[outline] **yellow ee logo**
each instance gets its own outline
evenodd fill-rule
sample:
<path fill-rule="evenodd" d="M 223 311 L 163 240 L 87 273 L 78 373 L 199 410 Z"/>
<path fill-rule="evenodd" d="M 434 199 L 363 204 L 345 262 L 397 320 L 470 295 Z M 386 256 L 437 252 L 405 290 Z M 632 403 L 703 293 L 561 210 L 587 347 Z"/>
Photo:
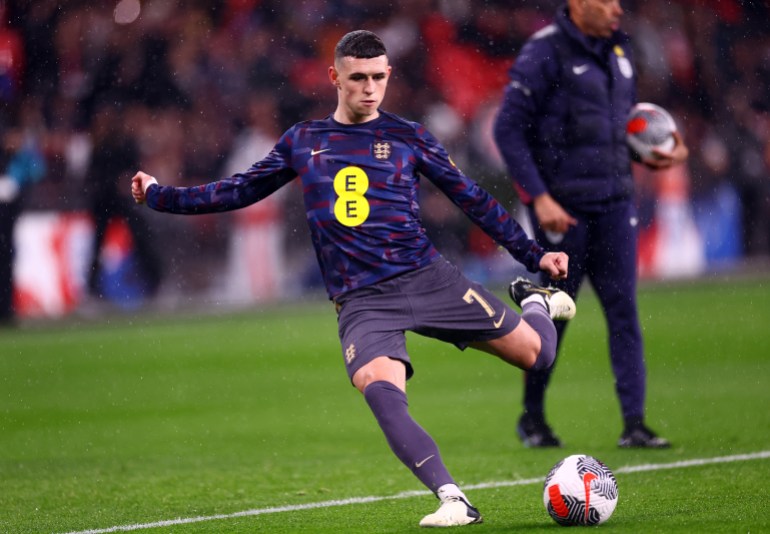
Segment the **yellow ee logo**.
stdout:
<path fill-rule="evenodd" d="M 369 187 L 369 179 L 365 172 L 359 167 L 349 166 L 339 170 L 334 179 L 334 189 L 338 196 L 334 206 L 335 216 L 340 223 L 349 227 L 357 226 L 365 222 L 369 215 L 370 211 L 369 203 L 364 196 Z"/>

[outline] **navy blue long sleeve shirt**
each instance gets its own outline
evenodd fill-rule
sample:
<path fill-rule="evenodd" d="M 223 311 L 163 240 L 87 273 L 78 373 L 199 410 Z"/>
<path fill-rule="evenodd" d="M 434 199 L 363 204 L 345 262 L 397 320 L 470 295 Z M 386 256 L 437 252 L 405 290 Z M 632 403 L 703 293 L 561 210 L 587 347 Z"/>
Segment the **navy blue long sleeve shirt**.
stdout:
<path fill-rule="evenodd" d="M 331 118 L 298 123 L 285 132 L 268 156 L 244 172 L 209 184 L 189 188 L 151 185 L 147 190 L 147 205 L 155 210 L 183 214 L 211 213 L 237 209 L 259 201 L 299 176 L 301 180 L 305 207 L 313 244 L 330 298 L 424 266 L 440 255 L 427 236 L 420 218 L 418 198 L 420 175 L 427 177 L 473 221 L 532 272 L 537 272 L 544 252 L 493 197 L 457 168 L 442 145 L 421 125 L 380 110 L 380 117 L 363 124 L 345 125 Z"/>

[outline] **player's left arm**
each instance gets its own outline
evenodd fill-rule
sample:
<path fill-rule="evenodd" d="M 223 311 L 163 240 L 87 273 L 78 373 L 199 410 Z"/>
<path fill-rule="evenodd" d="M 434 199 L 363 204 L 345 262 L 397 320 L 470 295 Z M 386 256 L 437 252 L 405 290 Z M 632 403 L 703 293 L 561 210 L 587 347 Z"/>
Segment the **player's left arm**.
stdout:
<path fill-rule="evenodd" d="M 541 261 L 545 252 L 535 241 L 530 239 L 522 228 L 493 196 L 459 170 L 441 144 L 428 132 L 424 130 L 417 137 L 417 170 L 429 179 L 456 205 L 465 213 L 467 217 L 527 268 L 531 272 L 542 270 Z"/>

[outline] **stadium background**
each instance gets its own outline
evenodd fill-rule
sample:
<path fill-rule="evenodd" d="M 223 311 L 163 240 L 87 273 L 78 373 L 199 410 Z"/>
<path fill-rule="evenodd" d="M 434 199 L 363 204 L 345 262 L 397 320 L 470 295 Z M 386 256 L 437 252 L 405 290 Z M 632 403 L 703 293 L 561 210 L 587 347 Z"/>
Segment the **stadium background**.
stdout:
<path fill-rule="evenodd" d="M 108 113 L 125 137 L 139 146 L 141 167 L 167 184 L 189 185 L 207 182 L 245 168 L 265 154 L 285 129 L 300 119 L 327 116 L 337 102 L 325 76 L 336 40 L 355 27 L 373 29 L 385 39 L 395 70 L 383 108 L 425 123 L 445 144 L 460 167 L 515 209 L 515 198 L 492 141 L 490 127 L 511 62 L 526 37 L 549 22 L 560 1 L 523 2 L 452 0 L 419 0 L 377 3 L 351 0 L 293 2 L 249 0 L 212 1 L 128 0 L 96 4 L 86 1 L 20 0 L 1 2 L 4 25 L 0 31 L 0 119 L 6 151 L 20 138 L 38 148 L 47 172 L 24 192 L 24 212 L 16 227 L 15 291 L 18 307 L 24 317 L 57 317 L 89 309 L 85 286 L 92 234 L 84 177 L 96 150 L 93 133 L 98 118 Z M 626 1 L 623 29 L 635 37 L 640 99 L 666 106 L 674 115 L 692 152 L 687 166 L 652 177 L 637 168 L 643 226 L 639 269 L 646 279 L 699 276 L 747 266 L 768 271 L 770 238 L 770 5 L 766 1 L 713 0 Z M 103 288 L 109 302 L 117 308 L 244 305 L 322 293 L 297 187 L 289 187 L 262 203 L 233 214 L 184 218 L 144 212 L 163 263 L 164 277 L 156 299 L 143 299 L 129 232 L 119 221 L 112 225 L 103 251 Z M 513 262 L 505 258 L 435 191 L 425 186 L 423 216 L 439 248 L 477 278 L 503 281 L 513 274 Z M 120 180 L 127 197 L 129 176 L 104 175 L 103 180 Z"/>

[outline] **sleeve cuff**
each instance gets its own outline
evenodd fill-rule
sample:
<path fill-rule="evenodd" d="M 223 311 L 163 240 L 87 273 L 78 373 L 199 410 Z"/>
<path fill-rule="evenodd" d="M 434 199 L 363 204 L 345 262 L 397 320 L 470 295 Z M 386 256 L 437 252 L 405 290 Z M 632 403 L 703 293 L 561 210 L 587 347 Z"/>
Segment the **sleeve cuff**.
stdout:
<path fill-rule="evenodd" d="M 150 186 L 158 184 L 157 180 L 153 177 L 150 178 L 150 179 L 146 181 L 143 185 L 143 193 L 147 194 L 146 193 Z"/>

